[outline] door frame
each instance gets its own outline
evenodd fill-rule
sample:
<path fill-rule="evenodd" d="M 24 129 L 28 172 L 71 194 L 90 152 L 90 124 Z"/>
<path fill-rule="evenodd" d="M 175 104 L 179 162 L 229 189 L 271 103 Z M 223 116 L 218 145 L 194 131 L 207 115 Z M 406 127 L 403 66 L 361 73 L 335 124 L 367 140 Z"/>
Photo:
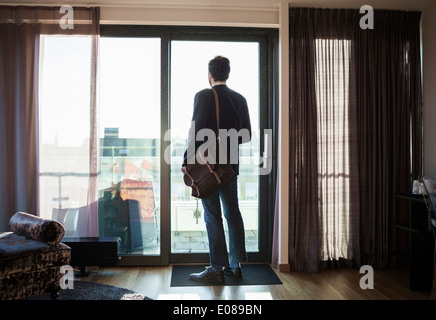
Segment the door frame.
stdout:
<path fill-rule="evenodd" d="M 134 266 L 167 265 L 171 263 L 209 263 L 209 253 L 171 253 L 171 208 L 170 204 L 171 188 L 171 165 L 166 163 L 164 155 L 166 149 L 170 147 L 170 141 L 165 141 L 164 134 L 170 127 L 170 96 L 171 80 L 170 76 L 171 66 L 171 40 L 215 41 L 259 42 L 260 71 L 259 96 L 259 112 L 265 112 L 267 116 L 259 114 L 260 129 L 272 129 L 272 171 L 267 175 L 261 175 L 259 179 L 259 252 L 254 253 L 248 252 L 248 262 L 271 262 L 273 239 L 277 167 L 277 161 L 276 157 L 278 124 L 277 118 L 278 102 L 278 29 L 227 27 L 144 26 L 140 25 L 101 25 L 100 37 L 159 37 L 161 41 L 161 134 L 160 155 L 161 159 L 160 232 L 160 255 L 124 255 L 119 258 L 118 265 L 123 266 Z M 260 150 L 264 150 L 264 136 L 261 134 L 260 145 Z"/>

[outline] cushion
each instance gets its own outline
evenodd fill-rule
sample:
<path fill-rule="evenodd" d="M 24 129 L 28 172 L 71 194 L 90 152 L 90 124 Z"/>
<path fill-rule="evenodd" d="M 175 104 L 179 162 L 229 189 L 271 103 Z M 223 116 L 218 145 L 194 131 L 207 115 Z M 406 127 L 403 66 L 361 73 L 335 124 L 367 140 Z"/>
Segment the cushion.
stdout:
<path fill-rule="evenodd" d="M 59 222 L 35 216 L 27 213 L 21 212 L 16 212 L 11 218 L 9 222 L 9 227 L 11 231 L 17 234 L 33 240 L 39 241 L 51 245 L 55 245 L 59 243 L 64 236 L 65 232 L 65 228 Z"/>

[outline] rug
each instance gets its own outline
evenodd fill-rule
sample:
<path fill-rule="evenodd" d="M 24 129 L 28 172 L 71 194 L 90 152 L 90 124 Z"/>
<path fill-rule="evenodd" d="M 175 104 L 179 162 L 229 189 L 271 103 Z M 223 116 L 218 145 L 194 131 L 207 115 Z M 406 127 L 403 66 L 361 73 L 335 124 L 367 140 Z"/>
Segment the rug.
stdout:
<path fill-rule="evenodd" d="M 243 279 L 237 279 L 226 275 L 224 284 L 213 283 L 196 281 L 189 279 L 189 274 L 205 271 L 205 265 L 173 265 L 172 270 L 171 283 L 171 287 L 190 286 L 223 286 L 241 285 L 239 286 L 248 285 L 269 285 L 282 284 L 282 283 L 276 274 L 272 269 L 269 264 L 242 264 Z"/>
<path fill-rule="evenodd" d="M 74 289 L 68 289 L 60 290 L 58 300 L 151 300 L 151 299 L 140 294 L 127 289 L 105 284 L 98 283 L 87 281 L 74 281 Z M 23 300 L 51 300 L 50 293 L 40 295 L 27 298 Z"/>

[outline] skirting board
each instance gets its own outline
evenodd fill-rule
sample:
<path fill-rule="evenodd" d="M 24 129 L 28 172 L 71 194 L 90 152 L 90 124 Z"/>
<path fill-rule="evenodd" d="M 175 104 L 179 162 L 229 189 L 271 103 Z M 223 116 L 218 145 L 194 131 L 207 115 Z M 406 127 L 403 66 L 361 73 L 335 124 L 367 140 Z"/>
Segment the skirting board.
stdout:
<path fill-rule="evenodd" d="M 283 272 L 282 273 L 286 272 L 290 272 L 290 264 L 279 264 L 279 272 Z"/>

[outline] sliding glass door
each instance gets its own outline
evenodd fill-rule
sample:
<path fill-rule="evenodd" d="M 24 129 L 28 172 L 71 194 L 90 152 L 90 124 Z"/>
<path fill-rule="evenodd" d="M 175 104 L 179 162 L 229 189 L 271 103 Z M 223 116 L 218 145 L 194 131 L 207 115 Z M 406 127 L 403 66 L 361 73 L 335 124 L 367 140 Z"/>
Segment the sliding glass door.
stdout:
<path fill-rule="evenodd" d="M 208 62 L 219 54 L 230 59 L 231 70 L 227 85 L 232 89 L 242 94 L 247 100 L 252 128 L 252 140 L 248 143 L 240 145 L 240 174 L 238 178 L 238 192 L 240 207 L 244 222 L 246 246 L 250 261 L 267 261 L 271 247 L 270 236 L 272 236 L 274 177 L 272 154 L 274 146 L 273 140 L 274 124 L 274 79 L 275 75 L 274 64 L 275 55 L 274 32 L 245 29 L 221 28 L 204 29 L 187 27 L 175 30 L 171 33 L 170 46 L 170 76 L 169 87 L 171 142 L 170 208 L 170 260 L 177 263 L 190 262 L 208 262 L 208 240 L 204 220 L 204 214 L 201 202 L 190 195 L 190 189 L 184 185 L 180 169 L 192 116 L 194 97 L 197 92 L 210 86 L 208 80 Z M 227 231 L 226 221 L 223 217 L 225 231 Z"/>
<path fill-rule="evenodd" d="M 247 100 L 253 129 L 251 142 L 240 146 L 240 173 L 238 180 L 240 207 L 244 222 L 247 252 L 259 252 L 259 191 L 258 156 L 260 151 L 259 108 L 259 42 L 209 41 L 193 41 L 179 40 L 171 42 L 171 93 L 170 97 L 171 107 L 171 152 L 172 156 L 171 169 L 171 253 L 175 254 L 186 253 L 208 253 L 208 239 L 203 218 L 204 214 L 200 199 L 193 198 L 181 179 L 180 168 L 187 140 L 187 133 L 190 127 L 193 108 L 193 99 L 196 92 L 209 87 L 208 78 L 208 62 L 217 55 L 222 55 L 230 59 L 231 65 L 231 73 L 226 85 L 242 94 Z M 225 228 L 227 233 L 227 224 Z"/>
<path fill-rule="evenodd" d="M 91 71 L 91 38 L 80 36 L 41 36 L 40 83 L 40 212 L 43 217 L 57 220 L 65 226 L 67 237 L 104 237 L 119 238 L 119 263 L 160 264 L 162 247 L 161 238 L 161 180 L 162 176 L 161 115 L 162 69 L 167 65 L 161 63 L 162 38 L 158 36 L 140 37 L 101 37 L 99 41 L 98 74 L 93 75 Z M 96 105 L 91 104 L 91 80 L 96 82 Z M 92 183 L 95 191 L 94 195 L 90 192 Z M 99 168 L 93 173 L 91 167 Z M 131 260 L 137 256 L 140 260 Z"/>
<path fill-rule="evenodd" d="M 190 196 L 190 189 L 184 185 L 180 169 L 191 120 L 195 93 L 209 86 L 207 64 L 216 54 L 230 58 L 231 70 L 228 86 L 244 95 L 248 103 L 253 133 L 251 142 L 240 146 L 239 199 L 245 226 L 246 243 L 250 261 L 267 261 L 271 242 L 275 185 L 274 155 L 274 86 L 275 32 L 271 30 L 228 28 L 202 28 L 123 26 L 102 26 L 99 47 L 96 106 L 90 110 L 90 79 L 92 75 L 89 61 L 91 46 L 90 38 L 82 37 L 45 36 L 41 45 L 40 131 L 40 208 L 46 217 L 54 218 L 66 224 L 70 236 L 120 237 L 119 265 L 152 265 L 187 262 L 208 262 L 208 245 L 201 202 Z M 71 71 L 67 87 L 59 79 L 59 66 Z M 96 182 L 97 195 L 91 200 L 89 191 L 91 181 Z M 97 161 L 98 173 L 90 172 L 90 162 Z M 92 155 L 92 145 L 97 145 L 99 150 Z M 265 158 L 267 145 L 270 156 Z M 93 135 L 92 127 L 99 129 Z M 96 213 L 89 209 L 97 206 Z M 66 48 L 70 48 L 69 54 L 65 55 Z"/>

